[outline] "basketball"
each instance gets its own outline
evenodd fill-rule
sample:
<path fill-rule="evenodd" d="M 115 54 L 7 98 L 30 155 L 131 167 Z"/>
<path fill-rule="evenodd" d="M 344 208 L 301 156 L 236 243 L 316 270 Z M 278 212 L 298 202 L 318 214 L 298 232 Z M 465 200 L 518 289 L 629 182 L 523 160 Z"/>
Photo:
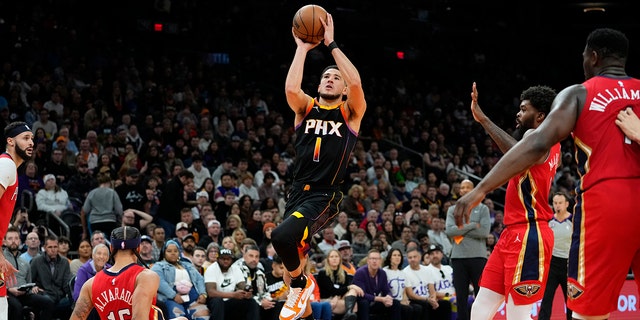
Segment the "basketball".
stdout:
<path fill-rule="evenodd" d="M 310 4 L 302 7 L 295 13 L 293 20 L 293 26 L 294 34 L 303 41 L 309 43 L 317 43 L 323 40 L 324 36 L 324 27 L 322 23 L 319 19 L 321 19 L 326 22 L 327 16 L 327 11 L 323 8 L 317 5 Z"/>

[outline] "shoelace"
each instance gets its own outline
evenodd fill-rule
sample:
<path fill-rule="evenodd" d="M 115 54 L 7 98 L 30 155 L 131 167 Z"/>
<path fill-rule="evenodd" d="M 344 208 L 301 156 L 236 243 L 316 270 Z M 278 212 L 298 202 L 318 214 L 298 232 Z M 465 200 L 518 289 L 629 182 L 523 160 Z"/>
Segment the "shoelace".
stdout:
<path fill-rule="evenodd" d="M 302 290 L 301 288 L 292 288 L 287 298 L 286 305 L 291 308 L 295 306 L 296 302 L 298 299 Z"/>

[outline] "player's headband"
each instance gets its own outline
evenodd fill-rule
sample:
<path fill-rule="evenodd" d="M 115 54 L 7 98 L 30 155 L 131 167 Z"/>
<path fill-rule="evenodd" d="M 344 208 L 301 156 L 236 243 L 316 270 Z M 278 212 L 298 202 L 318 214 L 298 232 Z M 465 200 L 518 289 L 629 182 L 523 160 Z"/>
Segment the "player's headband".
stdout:
<path fill-rule="evenodd" d="M 125 240 L 111 238 L 111 243 L 114 249 L 121 249 L 123 250 L 126 249 L 136 249 L 139 247 L 141 240 L 140 238 L 129 239 Z"/>
<path fill-rule="evenodd" d="M 13 128 L 13 129 L 8 132 L 6 137 L 11 138 L 13 138 L 20 134 L 24 132 L 31 132 L 31 130 L 28 125 L 24 124 L 26 125 L 21 125 Z"/>

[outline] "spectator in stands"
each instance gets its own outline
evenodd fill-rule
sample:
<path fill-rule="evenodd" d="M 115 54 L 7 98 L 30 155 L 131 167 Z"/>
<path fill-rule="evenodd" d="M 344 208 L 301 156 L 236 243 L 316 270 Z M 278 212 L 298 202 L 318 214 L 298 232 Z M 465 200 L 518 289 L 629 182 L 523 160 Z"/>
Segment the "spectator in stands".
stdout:
<path fill-rule="evenodd" d="M 63 211 L 73 209 L 67 192 L 56 183 L 56 177 L 52 174 L 48 174 L 44 176 L 43 180 L 45 184 L 44 188 L 40 189 L 36 195 L 36 202 L 38 210 L 58 216 L 60 216 Z"/>
<path fill-rule="evenodd" d="M 153 259 L 157 261 L 161 260 L 163 258 L 161 254 L 162 250 L 163 249 L 165 245 L 165 241 L 166 233 L 163 227 L 158 225 L 156 225 L 156 226 L 153 230 L 153 234 L 152 251 Z"/>
<path fill-rule="evenodd" d="M 34 133 L 39 129 L 44 129 L 45 137 L 48 141 L 52 141 L 58 131 L 58 127 L 56 123 L 50 120 L 50 111 L 43 108 L 39 114 L 40 116 L 38 120 L 33 123 L 32 129 Z"/>
<path fill-rule="evenodd" d="M 98 181 L 100 183 L 98 187 L 90 191 L 85 200 L 82 208 L 80 214 L 82 222 L 83 232 L 82 238 L 86 238 L 90 231 L 100 230 L 104 232 L 109 232 L 118 227 L 117 221 L 121 219 L 123 212 L 122 202 L 117 192 L 112 189 L 111 177 L 107 174 L 101 174 Z"/>
<path fill-rule="evenodd" d="M 185 262 L 180 260 L 180 245 L 172 240 L 168 240 L 163 250 L 164 259 L 154 264 L 151 270 L 157 273 L 160 278 L 160 285 L 157 298 L 166 303 L 170 318 L 181 316 L 185 317 L 190 320 L 209 320 L 209 311 L 207 308 L 207 293 L 203 277 L 190 262 Z"/>
<path fill-rule="evenodd" d="M 92 247 L 94 247 L 101 243 L 103 244 L 107 244 L 108 246 L 108 242 L 106 236 L 104 232 L 100 230 L 94 230 L 91 235 L 90 240 L 91 238 L 91 243 Z"/>
<path fill-rule="evenodd" d="M 77 167 L 76 169 L 77 171 L 69 180 L 67 186 L 67 190 L 70 197 L 74 197 L 79 199 L 84 202 L 89 192 L 99 186 L 98 180 L 93 176 L 89 170 L 87 162 L 80 157 L 76 163 Z"/>
<path fill-rule="evenodd" d="M 94 276 L 98 272 L 104 268 L 108 268 L 111 266 L 108 263 L 110 252 L 109 248 L 104 244 L 99 244 L 93 248 L 92 252 L 91 259 L 81 266 L 78 270 L 76 274 L 76 279 L 74 285 L 71 289 L 73 293 L 73 301 L 77 300 L 80 294 L 80 290 L 86 281 Z"/>
<path fill-rule="evenodd" d="M 367 237 L 367 233 L 363 230 L 358 228 L 354 233 L 353 238 L 352 245 L 351 243 L 353 254 L 357 256 L 362 257 L 366 255 L 371 247 L 371 240 Z M 371 221 L 371 228 L 375 230 L 375 223 Z M 369 223 L 366 228 L 369 229 Z M 359 259 L 356 259 L 356 263 Z"/>
<path fill-rule="evenodd" d="M 28 233 L 26 239 L 26 244 L 27 250 L 19 256 L 27 262 L 30 263 L 32 259 L 40 255 L 42 251 L 41 248 L 41 244 L 39 236 L 37 232 L 33 230 L 33 232 Z"/>
<path fill-rule="evenodd" d="M 60 255 L 61 256 L 65 258 L 70 262 L 72 261 L 70 260 L 68 255 L 70 250 L 71 242 L 69 238 L 65 236 L 59 236 L 58 239 L 59 249 L 58 251 Z"/>
<path fill-rule="evenodd" d="M 67 146 L 68 142 L 64 137 L 58 137 L 56 140 L 55 147 L 52 149 L 55 151 L 59 151 L 62 155 L 61 159 L 63 163 L 71 168 L 75 168 L 76 166 L 77 159 L 76 155 L 78 151 L 76 146 L 74 151 L 70 150 Z M 71 141 L 73 140 L 68 140 Z"/>
<path fill-rule="evenodd" d="M 62 150 L 53 149 L 51 152 L 51 160 L 47 164 L 43 171 L 43 174 L 52 174 L 56 178 L 60 185 L 65 185 L 68 181 L 67 179 L 72 176 L 73 172 L 70 166 L 66 162 L 64 156 L 64 151 Z"/>
<path fill-rule="evenodd" d="M 332 228 L 327 228 L 322 231 L 322 235 L 323 239 L 319 244 L 318 242 L 318 247 L 324 254 L 328 254 L 329 251 L 333 249 L 337 249 L 339 244 L 337 240 L 335 239 L 335 235 Z"/>
<path fill-rule="evenodd" d="M 131 167 L 126 170 L 126 174 L 124 178 L 124 182 L 115 188 L 116 191 L 122 204 L 122 208 L 127 209 L 133 209 L 143 211 L 146 200 L 146 193 L 145 188 L 140 181 L 140 171 L 134 167 Z"/>
<path fill-rule="evenodd" d="M 163 227 L 166 233 L 170 235 L 173 235 L 175 231 L 175 224 L 180 220 L 177 214 L 183 207 L 188 207 L 183 195 L 184 186 L 189 183 L 192 183 L 194 176 L 190 171 L 184 170 L 174 177 L 166 184 L 164 189 L 160 198 L 160 205 L 157 216 L 155 218 L 157 224 Z"/>
<path fill-rule="evenodd" d="M 194 184 L 197 186 L 202 186 L 206 179 L 211 177 L 211 174 L 207 168 L 203 164 L 203 160 L 202 156 L 198 153 L 192 157 L 192 165 L 186 169 L 194 174 Z"/>
<path fill-rule="evenodd" d="M 70 271 L 74 277 L 77 273 L 77 272 L 82 265 L 91 259 L 92 253 L 92 247 L 90 239 L 82 239 L 79 244 L 78 249 L 78 257 L 70 262 Z"/>
<path fill-rule="evenodd" d="M 205 269 L 205 273 L 207 268 L 217 261 L 217 258 L 220 250 L 220 246 L 219 244 L 215 242 L 210 242 L 206 249 L 206 259 L 204 263 L 203 264 L 203 268 Z"/>
<path fill-rule="evenodd" d="M 7 297 L 9 308 L 9 319 L 23 319 L 23 306 L 32 306 L 44 307 L 46 304 L 46 300 L 43 296 L 37 295 L 30 295 L 27 291 L 31 288 L 25 287 L 19 288 L 28 283 L 32 282 L 29 262 L 20 258 L 20 252 L 21 242 L 18 228 L 13 227 L 9 227 L 5 235 L 3 243 L 5 247 L 3 253 L 5 257 L 13 266 L 17 271 L 15 274 L 15 283 L 12 285 L 7 285 Z M 46 312 L 51 312 L 51 310 L 43 310 Z"/>
<path fill-rule="evenodd" d="M 154 259 L 153 254 L 153 239 L 149 236 L 145 234 L 141 236 L 140 250 L 139 252 L 141 260 L 146 266 L 151 267 L 157 260 Z"/>
<path fill-rule="evenodd" d="M 219 245 L 221 244 L 223 236 L 220 222 L 216 220 L 212 220 L 208 222 L 207 233 L 201 237 L 198 243 L 199 246 L 208 247 L 210 243 L 216 243 Z"/>
<path fill-rule="evenodd" d="M 233 253 L 228 248 L 221 249 L 216 262 L 207 268 L 204 276 L 207 293 L 210 298 L 207 305 L 212 314 L 212 319 L 240 319 L 253 320 L 259 317 L 253 296 L 251 290 L 253 288 L 248 288 L 242 270 L 237 266 L 233 264 Z"/>
<path fill-rule="evenodd" d="M 12 226 L 18 230 L 20 237 L 21 243 L 25 243 L 27 238 L 28 233 L 34 231 L 36 227 L 35 224 L 31 223 L 29 219 L 28 209 L 25 207 L 20 207 L 14 212 Z"/>
<path fill-rule="evenodd" d="M 426 252 L 430 257 L 430 263 L 426 268 L 432 271 L 436 276 L 434 287 L 439 306 L 434 313 L 438 319 L 452 319 L 451 311 L 453 303 L 455 303 L 455 289 L 453 285 L 453 269 L 451 266 L 442 264 L 443 259 L 445 256 L 440 245 L 436 244 L 432 244 Z"/>
<path fill-rule="evenodd" d="M 136 228 L 139 230 L 144 230 L 148 224 L 153 221 L 153 217 L 149 214 L 143 211 L 138 210 L 134 209 L 128 209 L 123 211 L 122 218 L 122 226 L 131 226 Z"/>
<path fill-rule="evenodd" d="M 364 218 L 365 214 L 371 207 L 367 208 L 364 201 L 365 196 L 363 187 L 359 185 L 353 185 L 348 192 L 348 197 L 345 198 L 342 205 L 342 209 L 347 213 L 348 217 L 355 220 L 359 223 Z"/>
<path fill-rule="evenodd" d="M 381 269 L 381 257 L 379 252 L 373 250 L 368 253 L 367 260 L 367 265 L 359 268 L 354 276 L 353 284 L 363 290 L 364 295 L 357 297 L 357 308 L 358 306 L 357 319 L 362 320 L 369 319 L 369 315 L 373 313 L 378 314 L 385 314 L 387 319 L 397 320 L 401 320 L 401 311 L 400 302 L 392 297 L 388 283 L 386 272 Z"/>
<path fill-rule="evenodd" d="M 82 139 L 80 142 L 78 154 L 76 156 L 86 162 L 89 170 L 92 174 L 96 168 L 98 164 L 98 158 L 97 154 L 92 151 L 91 148 L 90 143 L 88 139 Z"/>
<path fill-rule="evenodd" d="M 56 317 L 63 318 L 68 318 L 71 314 L 71 308 L 72 302 L 70 298 L 71 292 L 68 284 L 72 276 L 70 269 L 68 260 L 58 254 L 58 241 L 56 237 L 52 235 L 45 238 L 45 254 L 35 257 L 31 262 L 32 281 L 36 284 L 31 290 L 31 294 L 39 294 L 44 296 L 48 301 L 40 305 L 40 312 L 39 319 L 49 320 Z M 41 310 L 49 310 L 45 313 Z"/>
<path fill-rule="evenodd" d="M 412 304 L 421 305 L 423 314 L 422 319 L 429 319 L 434 318 L 435 315 L 434 310 L 440 309 L 436 296 L 434 284 L 436 280 L 435 275 L 425 266 L 421 265 L 422 255 L 418 249 L 407 249 L 407 258 L 410 264 L 403 269 L 403 271 L 407 277 L 406 279 L 405 286 L 410 289 L 405 291 Z M 449 307 L 449 317 L 450 315 L 450 309 Z M 443 315 L 437 315 L 441 317 Z M 444 318 L 436 318 L 440 319 Z"/>
<path fill-rule="evenodd" d="M 239 196 L 239 190 L 236 185 L 236 179 L 235 174 L 231 173 L 223 173 L 221 176 L 220 185 L 216 189 L 214 196 L 214 202 L 219 203 L 225 201 L 225 197 L 230 193 L 233 193 L 235 196 L 234 200 L 237 201 Z"/>
<path fill-rule="evenodd" d="M 410 304 L 408 296 L 405 291 L 411 289 L 406 286 L 407 277 L 402 268 L 404 260 L 402 251 L 398 249 L 391 249 L 386 258 L 383 269 L 386 273 L 390 289 L 390 294 L 394 299 L 399 301 L 402 312 L 403 319 L 410 319 L 417 320 L 422 319 L 422 306 L 418 304 Z"/>
<path fill-rule="evenodd" d="M 347 314 L 342 319 L 353 319 L 354 315 L 357 296 L 362 296 L 363 292 L 362 289 L 352 284 L 353 276 L 348 274 L 342 267 L 342 261 L 340 252 L 336 249 L 332 249 L 326 255 L 324 263 L 324 269 L 320 270 L 316 278 L 320 292 L 320 298 L 330 302 L 333 314 L 340 315 Z"/>
<path fill-rule="evenodd" d="M 347 213 L 345 211 L 341 211 L 338 215 L 334 226 L 333 229 L 336 239 L 341 239 L 343 235 L 347 232 L 348 224 L 349 221 Z"/>
<path fill-rule="evenodd" d="M 23 201 L 34 201 L 35 204 L 35 196 L 39 190 L 44 187 L 44 183 L 38 172 L 38 166 L 32 161 L 28 161 L 24 166 L 24 173 L 18 175 L 18 195 L 16 203 L 29 203 Z M 26 192 L 31 199 L 23 199 L 23 194 Z"/>
<path fill-rule="evenodd" d="M 223 162 L 213 171 L 212 176 L 214 183 L 217 187 L 221 183 L 222 175 L 226 173 L 228 174 L 232 173 L 233 165 L 233 161 L 230 157 L 226 157 Z"/>
<path fill-rule="evenodd" d="M 444 254 L 446 258 L 450 257 L 452 248 L 452 244 L 449 238 L 445 232 L 445 220 L 440 218 L 433 218 L 431 221 L 431 228 L 428 232 L 429 242 L 432 244 L 436 244 L 440 245 Z"/>
<path fill-rule="evenodd" d="M 340 240 L 338 243 L 338 250 L 341 256 L 342 264 L 342 268 L 350 275 L 354 275 L 356 271 L 356 267 L 353 262 L 353 253 L 351 247 L 350 242 L 346 240 Z"/>

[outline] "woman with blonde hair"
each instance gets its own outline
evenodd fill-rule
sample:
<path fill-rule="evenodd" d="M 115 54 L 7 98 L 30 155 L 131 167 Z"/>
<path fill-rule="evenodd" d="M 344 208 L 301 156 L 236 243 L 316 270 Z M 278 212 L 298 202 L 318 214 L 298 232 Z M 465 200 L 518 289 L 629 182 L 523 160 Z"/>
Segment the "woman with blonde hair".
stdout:
<path fill-rule="evenodd" d="M 239 215 L 235 214 L 230 214 L 227 218 L 226 223 L 226 227 L 223 234 L 230 235 L 237 229 L 244 229 L 243 226 L 242 220 Z"/>
<path fill-rule="evenodd" d="M 357 286 L 352 284 L 353 276 L 347 274 L 341 266 L 342 261 L 340 253 L 337 249 L 333 249 L 328 252 L 324 265 L 324 269 L 319 272 L 316 278 L 320 292 L 320 298 L 330 302 L 333 314 L 344 314 L 343 319 L 354 320 L 356 316 L 354 308 L 356 306 L 357 296 L 364 296 L 363 290 Z"/>
<path fill-rule="evenodd" d="M 353 219 L 357 221 L 361 221 L 365 215 L 368 209 L 364 202 L 365 196 L 364 189 L 361 185 L 355 184 L 348 190 L 348 196 L 344 200 L 342 205 L 342 209 L 347 213 L 348 217 Z"/>
<path fill-rule="evenodd" d="M 235 241 L 233 237 L 231 236 L 227 236 L 223 238 L 222 242 L 222 246 L 223 248 L 231 250 L 233 253 L 234 259 L 237 259 L 242 256 L 239 246 Z"/>
<path fill-rule="evenodd" d="M 231 235 L 234 240 L 236 244 L 241 244 L 247 237 L 246 233 L 243 229 L 239 228 L 237 229 L 235 229 Z"/>

